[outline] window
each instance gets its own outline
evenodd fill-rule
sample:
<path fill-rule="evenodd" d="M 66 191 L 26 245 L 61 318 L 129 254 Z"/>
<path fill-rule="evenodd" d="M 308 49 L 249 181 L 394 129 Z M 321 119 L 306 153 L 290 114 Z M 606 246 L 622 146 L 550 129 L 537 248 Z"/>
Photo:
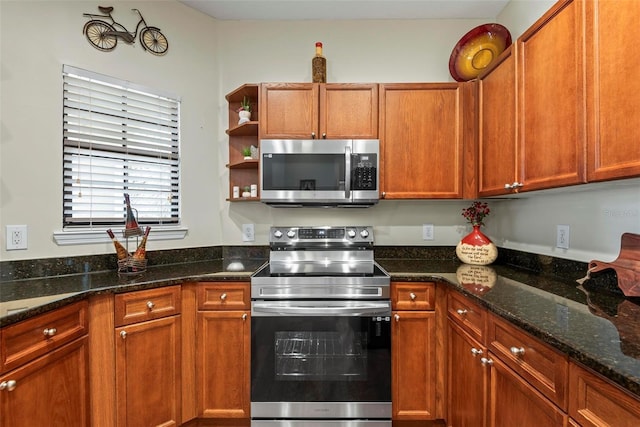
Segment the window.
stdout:
<path fill-rule="evenodd" d="M 63 70 L 63 194 L 63 226 L 65 230 L 120 227 L 125 223 L 124 193 L 129 193 L 132 205 L 137 211 L 139 225 L 178 225 L 180 221 L 179 166 L 179 124 L 180 102 L 178 98 L 128 82 L 64 65 Z"/>

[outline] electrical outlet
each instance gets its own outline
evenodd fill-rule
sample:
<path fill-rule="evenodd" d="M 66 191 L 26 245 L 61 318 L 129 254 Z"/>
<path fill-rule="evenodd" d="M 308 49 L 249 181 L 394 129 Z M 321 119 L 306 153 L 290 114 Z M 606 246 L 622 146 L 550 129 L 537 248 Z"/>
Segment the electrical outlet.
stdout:
<path fill-rule="evenodd" d="M 27 225 L 6 225 L 6 250 L 20 250 L 27 249 L 27 243 L 28 239 L 27 232 Z"/>
<path fill-rule="evenodd" d="M 434 225 L 432 224 L 423 224 L 423 240 L 434 240 Z"/>
<path fill-rule="evenodd" d="M 242 224 L 242 228 L 243 242 L 251 242 L 255 240 L 254 225 L 255 224 Z"/>
<path fill-rule="evenodd" d="M 556 247 L 562 249 L 569 249 L 570 229 L 570 225 L 557 225 Z"/>

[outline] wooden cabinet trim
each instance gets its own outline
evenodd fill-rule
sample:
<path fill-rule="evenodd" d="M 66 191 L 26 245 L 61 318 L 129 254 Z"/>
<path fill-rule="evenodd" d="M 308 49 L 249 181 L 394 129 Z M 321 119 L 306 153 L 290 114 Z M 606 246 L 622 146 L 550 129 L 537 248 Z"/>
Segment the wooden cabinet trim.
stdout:
<path fill-rule="evenodd" d="M 180 286 L 172 286 L 146 290 L 129 292 L 115 295 L 115 326 L 121 326 L 174 315 L 180 313 L 181 305 L 181 295 Z"/>
<path fill-rule="evenodd" d="M 84 300 L 63 307 L 31 318 L 10 326 L 3 328 L 1 334 L 1 349 L 2 359 L 1 372 L 5 372 L 21 365 L 88 333 L 88 319 L 87 314 L 88 302 Z"/>

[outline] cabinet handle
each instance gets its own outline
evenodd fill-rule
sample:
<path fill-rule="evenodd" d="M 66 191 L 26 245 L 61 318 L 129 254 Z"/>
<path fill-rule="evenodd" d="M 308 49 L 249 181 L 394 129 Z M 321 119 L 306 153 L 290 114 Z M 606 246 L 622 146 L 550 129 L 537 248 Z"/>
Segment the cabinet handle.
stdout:
<path fill-rule="evenodd" d="M 477 356 L 483 354 L 483 351 L 479 349 L 473 348 L 471 348 L 471 352 L 473 356 Z"/>
<path fill-rule="evenodd" d="M 468 311 L 467 309 L 458 309 L 456 310 L 457 314 L 461 315 L 465 315 L 469 312 Z"/>
<path fill-rule="evenodd" d="M 315 132 L 312 132 L 311 134 L 311 138 L 314 139 L 315 139 L 316 135 L 315 136 Z"/>
<path fill-rule="evenodd" d="M 17 384 L 18 383 L 14 380 L 7 380 L 9 381 L 4 381 L 1 383 L 0 384 L 0 391 L 6 390 L 8 391 L 12 391 L 16 388 Z"/>
<path fill-rule="evenodd" d="M 123 330 L 123 331 L 120 332 L 120 335 L 122 339 L 126 339 L 127 335 L 127 332 Z"/>
<path fill-rule="evenodd" d="M 416 297 L 416 294 L 412 292 L 409 295 L 410 299 L 413 301 L 415 301 Z"/>
<path fill-rule="evenodd" d="M 519 357 L 524 355 L 525 353 L 525 349 L 522 347 L 512 347 L 511 346 L 510 351 L 514 356 Z"/>
<path fill-rule="evenodd" d="M 150 310 L 152 310 L 155 306 L 155 305 L 152 301 L 148 301 L 146 304 L 147 308 Z"/>
<path fill-rule="evenodd" d="M 394 318 L 397 323 L 400 319 L 400 316 L 397 314 L 396 315 L 395 313 Z"/>
<path fill-rule="evenodd" d="M 322 136 L 323 139 L 326 139 L 326 135 L 327 137 L 326 133 L 323 133 Z"/>
<path fill-rule="evenodd" d="M 480 360 L 483 365 L 488 366 L 486 365 L 490 366 L 493 365 L 494 361 L 488 358 L 482 357 Z"/>
<path fill-rule="evenodd" d="M 383 198 L 383 200 L 386 196 L 386 192 L 383 191 L 381 194 L 381 198 Z"/>
<path fill-rule="evenodd" d="M 226 300 L 227 296 L 227 295 L 228 294 L 224 293 L 220 295 L 220 299 L 223 301 Z"/>
<path fill-rule="evenodd" d="M 245 313 L 243 313 L 242 318 L 243 321 L 247 319 L 247 314 Z"/>
<path fill-rule="evenodd" d="M 43 335 L 46 337 L 52 337 L 57 333 L 57 329 L 55 328 L 47 328 L 43 330 Z"/>

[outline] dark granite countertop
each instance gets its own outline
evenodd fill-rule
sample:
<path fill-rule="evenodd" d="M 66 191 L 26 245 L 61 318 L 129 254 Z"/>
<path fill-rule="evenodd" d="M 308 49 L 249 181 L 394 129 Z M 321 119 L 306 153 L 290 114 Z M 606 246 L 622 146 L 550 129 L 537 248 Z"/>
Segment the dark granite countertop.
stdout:
<path fill-rule="evenodd" d="M 573 280 L 559 278 L 505 265 L 495 265 L 484 267 L 462 265 L 454 260 L 376 259 L 395 281 L 436 281 L 444 283 L 545 342 L 607 377 L 635 395 L 640 396 L 640 301 L 602 290 L 589 281 L 580 286 Z M 0 282 L 0 326 L 6 326 L 35 315 L 96 294 L 126 292 L 194 281 L 221 280 L 249 280 L 250 274 L 263 263 L 258 260 L 242 261 L 242 271 L 229 271 L 229 265 L 220 260 L 154 266 L 139 276 L 121 276 L 111 271 Z"/>

